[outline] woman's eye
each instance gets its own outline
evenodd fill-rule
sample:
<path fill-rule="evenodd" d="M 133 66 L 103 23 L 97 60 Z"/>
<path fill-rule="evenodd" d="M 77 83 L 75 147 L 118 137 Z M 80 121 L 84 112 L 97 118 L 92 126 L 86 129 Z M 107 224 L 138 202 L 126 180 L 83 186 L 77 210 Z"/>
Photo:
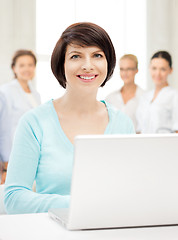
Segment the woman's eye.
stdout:
<path fill-rule="evenodd" d="M 100 54 L 94 54 L 94 57 L 99 58 L 104 57 Z"/>
<path fill-rule="evenodd" d="M 79 58 L 79 55 L 74 55 L 70 58 L 72 59 L 76 59 Z"/>

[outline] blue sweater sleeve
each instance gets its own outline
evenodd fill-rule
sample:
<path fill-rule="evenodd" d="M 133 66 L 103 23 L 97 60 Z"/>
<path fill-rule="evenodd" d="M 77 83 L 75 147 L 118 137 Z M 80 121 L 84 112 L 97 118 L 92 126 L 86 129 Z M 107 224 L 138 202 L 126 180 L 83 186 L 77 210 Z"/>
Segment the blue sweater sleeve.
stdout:
<path fill-rule="evenodd" d="M 30 119 L 31 115 L 26 114 L 20 121 L 16 131 L 14 142 L 9 163 L 8 168 L 7 176 L 5 186 L 5 192 L 4 201 L 6 210 L 8 214 L 28 213 L 45 212 L 50 208 L 63 208 L 68 207 L 69 203 L 69 195 L 48 194 L 44 194 L 38 193 L 32 191 L 32 186 L 36 176 L 38 169 L 38 164 L 40 160 L 41 152 L 41 144 L 43 133 L 37 120 Z"/>

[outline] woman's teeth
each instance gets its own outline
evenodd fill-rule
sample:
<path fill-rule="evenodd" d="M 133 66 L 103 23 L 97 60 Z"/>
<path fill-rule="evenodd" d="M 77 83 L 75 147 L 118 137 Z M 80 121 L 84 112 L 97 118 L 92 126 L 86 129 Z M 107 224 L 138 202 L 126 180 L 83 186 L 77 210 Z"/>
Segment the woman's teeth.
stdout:
<path fill-rule="evenodd" d="M 87 76 L 80 76 L 79 74 L 79 77 L 85 80 L 90 80 L 94 78 L 96 77 L 94 76 L 89 76 L 91 77 Z"/>

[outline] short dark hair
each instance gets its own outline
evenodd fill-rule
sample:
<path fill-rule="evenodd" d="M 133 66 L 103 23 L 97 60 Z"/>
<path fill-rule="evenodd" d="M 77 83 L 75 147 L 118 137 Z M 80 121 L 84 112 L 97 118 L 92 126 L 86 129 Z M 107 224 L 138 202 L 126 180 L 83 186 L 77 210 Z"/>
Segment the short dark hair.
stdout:
<path fill-rule="evenodd" d="M 93 23 L 85 22 L 79 22 L 81 23 L 76 23 L 71 25 L 63 32 L 54 49 L 51 58 L 51 68 L 54 75 L 58 81 L 60 85 L 64 88 L 66 88 L 66 80 L 64 68 L 65 56 L 66 50 L 68 45 L 72 43 L 83 47 L 84 46 L 96 46 L 100 48 L 104 53 L 106 57 L 108 65 L 108 70 L 107 75 L 105 80 L 102 84 L 101 86 L 104 86 L 107 81 L 109 80 L 113 73 L 115 67 L 116 61 L 116 57 L 114 47 L 111 40 L 109 36 L 105 30 L 99 26 Z"/>
<path fill-rule="evenodd" d="M 151 60 L 155 58 L 162 58 L 166 60 L 169 64 L 170 68 L 172 68 L 172 58 L 170 54 L 168 53 L 170 52 L 164 51 L 159 51 L 155 53 L 151 58 Z"/>
<path fill-rule="evenodd" d="M 12 58 L 11 67 L 13 71 L 13 68 L 15 65 L 18 58 L 22 56 L 31 56 L 34 60 L 35 65 L 36 67 L 37 60 L 35 54 L 34 55 L 33 51 L 24 49 L 19 49 L 21 50 L 17 50 L 14 54 Z M 15 79 L 17 77 L 15 73 L 14 74 Z"/>

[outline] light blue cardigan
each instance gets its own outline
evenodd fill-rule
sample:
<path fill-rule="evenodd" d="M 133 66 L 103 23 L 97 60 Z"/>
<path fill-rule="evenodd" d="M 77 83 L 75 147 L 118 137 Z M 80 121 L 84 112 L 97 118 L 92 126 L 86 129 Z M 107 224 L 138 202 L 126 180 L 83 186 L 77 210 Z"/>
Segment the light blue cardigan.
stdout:
<path fill-rule="evenodd" d="M 5 187 L 5 205 L 7 213 L 11 214 L 24 213 L 46 212 L 50 208 L 54 208 L 69 207 L 71 179 L 73 160 L 73 146 L 61 128 L 52 100 L 38 107 L 25 114 L 22 118 L 18 126 L 16 133 L 8 169 Z M 108 110 L 109 118 L 109 122 L 104 134 L 129 134 L 135 132 L 131 120 L 125 115 L 119 111 L 114 110 L 110 105 L 104 102 Z M 31 191 L 34 180 L 36 180 L 36 192 Z"/>

